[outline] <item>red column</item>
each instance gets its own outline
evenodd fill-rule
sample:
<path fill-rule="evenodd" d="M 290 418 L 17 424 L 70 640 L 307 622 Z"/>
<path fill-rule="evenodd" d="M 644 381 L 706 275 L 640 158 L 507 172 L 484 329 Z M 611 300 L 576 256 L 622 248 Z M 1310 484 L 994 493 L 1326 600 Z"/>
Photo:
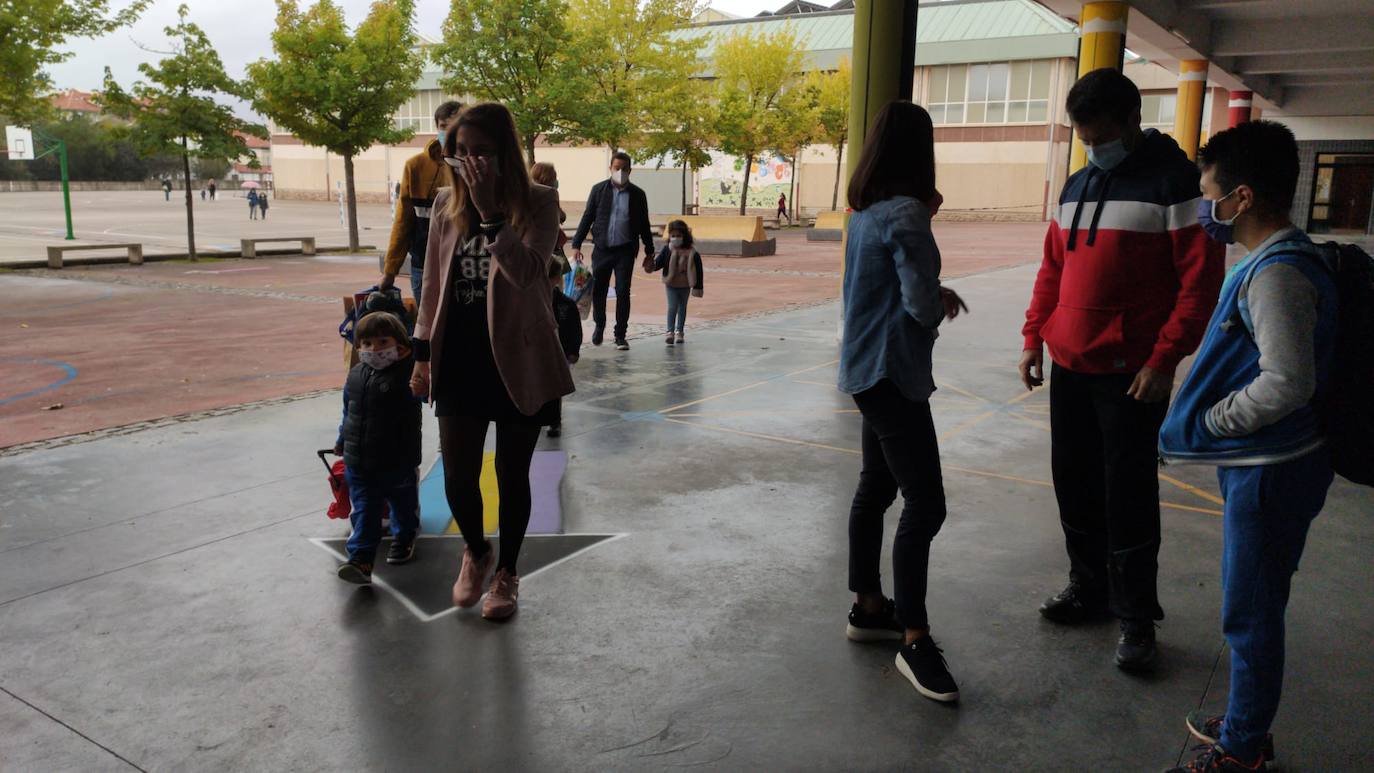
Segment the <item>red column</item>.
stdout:
<path fill-rule="evenodd" d="M 1251 121 L 1251 110 L 1253 98 L 1252 91 L 1230 91 L 1228 102 L 1228 127 L 1234 127 L 1241 123 Z"/>

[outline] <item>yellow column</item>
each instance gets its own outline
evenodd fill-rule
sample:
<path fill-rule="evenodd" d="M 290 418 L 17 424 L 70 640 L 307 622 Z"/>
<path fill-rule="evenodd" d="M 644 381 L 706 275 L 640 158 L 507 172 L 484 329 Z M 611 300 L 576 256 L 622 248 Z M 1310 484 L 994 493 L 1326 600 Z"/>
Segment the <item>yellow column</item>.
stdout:
<path fill-rule="evenodd" d="M 1106 68 L 1122 70 L 1129 7 L 1127 3 L 1113 0 L 1106 2 L 1088 2 L 1084 4 L 1080 20 L 1081 33 L 1078 62 L 1078 78 L 1094 70 Z M 1070 154 L 1070 174 L 1080 169 L 1087 163 L 1085 150 L 1075 135 Z"/>
<path fill-rule="evenodd" d="M 1178 85 L 1174 139 L 1190 160 L 1196 160 L 1201 132 L 1202 110 L 1205 98 L 1208 64 L 1207 60 L 1185 60 L 1180 62 L 1180 68 Z"/>

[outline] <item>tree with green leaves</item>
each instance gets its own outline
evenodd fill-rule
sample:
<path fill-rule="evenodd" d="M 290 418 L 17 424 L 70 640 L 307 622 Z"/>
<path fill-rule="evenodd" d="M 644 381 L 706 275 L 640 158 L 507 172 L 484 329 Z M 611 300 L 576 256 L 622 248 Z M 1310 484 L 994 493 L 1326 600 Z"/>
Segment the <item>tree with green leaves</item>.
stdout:
<path fill-rule="evenodd" d="M 48 96 L 54 87 L 45 68 L 69 59 L 73 53 L 61 49 L 69 39 L 101 36 L 133 23 L 152 0 L 134 0 L 118 11 L 112 13 L 109 0 L 3 0 L 0 4 L 0 84 L 0 116 L 27 126 L 52 114 Z"/>
<path fill-rule="evenodd" d="M 114 79 L 109 67 L 105 67 L 104 92 L 99 98 L 103 107 L 113 115 L 132 122 L 126 131 L 144 156 L 172 154 L 180 155 L 184 180 L 189 259 L 196 260 L 191 172 L 191 157 L 214 159 L 253 158 L 241 134 L 267 138 L 266 128 L 236 118 L 230 108 L 218 101 L 218 97 L 248 98 L 247 86 L 227 76 L 216 49 L 202 30 L 187 18 L 189 10 L 184 3 L 178 10 L 178 24 L 164 29 L 172 49 L 157 65 L 140 64 L 138 69 L 147 81 L 137 81 L 127 93 Z"/>
<path fill-rule="evenodd" d="M 579 140 L 607 147 L 611 151 L 642 147 L 645 141 L 644 128 L 664 91 L 699 74 L 697 54 L 701 39 L 671 40 L 670 32 L 690 22 L 700 6 L 696 0 L 568 0 L 568 26 L 570 42 L 563 52 L 576 65 L 573 76 L 559 81 L 559 103 L 570 106 L 560 122 L 562 130 L 554 133 L 555 138 Z"/>
<path fill-rule="evenodd" d="M 414 131 L 395 127 L 393 115 L 414 94 L 415 84 L 423 69 L 423 55 L 418 48 L 419 39 L 413 28 L 414 0 L 374 0 L 367 16 L 350 35 L 341 8 L 330 0 L 320 0 L 303 12 L 297 0 L 277 0 L 277 26 L 271 37 L 276 60 L 263 59 L 248 65 L 249 80 L 254 89 L 253 107 L 308 144 L 325 148 L 344 159 L 349 250 L 359 250 L 354 158 L 374 144 L 397 144 L 411 139 Z"/>
<path fill-rule="evenodd" d="M 717 45 L 714 55 L 714 69 L 719 115 L 717 123 L 720 149 L 743 161 L 743 183 L 740 202 L 740 215 L 746 214 L 749 178 L 754 160 L 763 151 L 773 147 L 785 128 L 783 119 L 787 108 L 784 97 L 796 82 L 803 63 L 803 52 L 795 30 L 788 24 L 773 32 L 739 33 Z"/>
<path fill-rule="evenodd" d="M 719 118 L 712 100 L 712 85 L 707 81 L 699 79 L 684 79 L 672 85 L 657 95 L 648 112 L 641 149 L 647 158 L 668 158 L 683 168 L 682 193 L 682 214 L 690 214 L 687 199 L 688 177 L 690 170 L 704 168 L 711 163 L 710 149 L 716 145 L 715 124 Z"/>
<path fill-rule="evenodd" d="M 814 142 L 818 134 L 817 106 L 812 92 L 804 88 L 793 88 L 783 93 L 777 105 L 774 133 L 771 146 L 773 151 L 791 165 L 792 173 L 787 197 L 791 212 L 790 221 L 795 223 L 797 210 L 796 193 L 798 159 L 803 149 Z"/>
<path fill-rule="evenodd" d="M 848 139 L 850 99 L 852 72 L 849 60 L 842 57 L 836 70 L 830 72 L 814 71 L 808 74 L 805 87 L 810 93 L 816 108 L 817 130 L 816 139 L 824 142 L 835 150 L 836 157 L 836 168 L 834 188 L 832 194 L 832 211 L 838 207 L 838 194 L 843 174 L 842 154 Z"/>
<path fill-rule="evenodd" d="M 443 41 L 433 52 L 434 61 L 450 75 L 440 83 L 448 92 L 504 104 L 511 112 L 524 143 L 528 163 L 534 164 L 536 138 L 556 130 L 564 113 L 560 108 L 563 96 L 576 90 L 575 83 L 580 83 L 577 67 L 572 65 L 566 54 L 571 44 L 566 21 L 569 8 L 564 0 L 454 0 L 443 26 Z"/>

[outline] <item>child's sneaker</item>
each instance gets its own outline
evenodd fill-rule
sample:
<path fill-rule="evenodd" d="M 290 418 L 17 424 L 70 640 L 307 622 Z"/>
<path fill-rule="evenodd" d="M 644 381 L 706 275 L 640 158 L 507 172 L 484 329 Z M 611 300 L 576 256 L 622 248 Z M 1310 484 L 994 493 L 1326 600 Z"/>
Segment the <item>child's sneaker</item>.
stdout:
<path fill-rule="evenodd" d="M 1167 773 L 1251 773 L 1266 769 L 1262 758 L 1250 762 L 1246 762 L 1233 757 L 1218 743 L 1209 747 L 1205 746 L 1196 748 L 1201 753 L 1192 760 L 1178 767 L 1170 769 Z"/>
<path fill-rule="evenodd" d="M 487 550 L 481 559 L 474 560 L 470 548 L 464 548 L 460 575 L 453 588 L 452 598 L 454 605 L 463 608 L 469 608 L 476 605 L 484 592 L 487 579 L 495 562 L 495 553 L 487 542 Z"/>
<path fill-rule="evenodd" d="M 1224 721 L 1224 715 L 1210 715 L 1202 710 L 1194 710 L 1186 716 L 1186 725 L 1191 735 L 1198 740 L 1210 746 L 1218 745 Z M 1275 757 L 1273 742 L 1273 734 L 1266 734 L 1260 750 L 1261 760 L 1267 768 L 1273 765 Z"/>
<path fill-rule="evenodd" d="M 519 581 L 519 577 L 504 569 L 499 569 L 493 577 L 490 590 L 487 594 L 482 611 L 482 617 L 489 620 L 505 620 L 516 613 Z"/>
<path fill-rule="evenodd" d="M 386 562 L 393 565 L 405 564 L 414 558 L 416 546 L 416 541 L 413 536 L 410 540 L 404 541 L 394 538 L 387 553 Z"/>
<path fill-rule="evenodd" d="M 956 702 L 959 697 L 957 684 L 949 672 L 941 650 L 927 634 L 910 644 L 904 645 L 896 657 L 896 669 L 908 679 L 921 695 L 939 702 Z"/>
<path fill-rule="evenodd" d="M 362 585 L 370 585 L 372 580 L 373 563 L 351 559 L 339 567 L 337 573 L 339 578 L 351 583 Z"/>
<path fill-rule="evenodd" d="M 905 629 L 897 620 L 894 600 L 885 599 L 881 611 L 874 613 L 868 613 L 857 603 L 853 605 L 849 614 L 846 635 L 849 640 L 859 642 L 902 640 Z"/>

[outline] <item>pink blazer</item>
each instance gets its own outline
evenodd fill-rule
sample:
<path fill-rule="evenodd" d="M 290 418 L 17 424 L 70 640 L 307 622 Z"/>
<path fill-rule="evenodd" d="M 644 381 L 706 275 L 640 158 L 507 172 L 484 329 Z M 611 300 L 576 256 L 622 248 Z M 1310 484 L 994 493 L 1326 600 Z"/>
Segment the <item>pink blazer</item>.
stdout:
<path fill-rule="evenodd" d="M 530 218 L 519 233 L 508 223 L 488 246 L 493 261 L 488 282 L 488 321 L 495 364 L 513 402 L 523 414 L 532 415 L 548 402 L 575 391 L 568 363 L 559 342 L 549 291 L 548 266 L 560 228 L 558 194 L 551 188 L 532 183 Z M 442 188 L 435 197 L 414 337 L 429 342 L 431 354 L 431 396 L 438 394 L 438 380 L 442 378 L 441 361 L 444 356 L 444 334 L 451 293 L 451 269 L 459 235 L 456 223 L 444 214 L 452 188 Z"/>

